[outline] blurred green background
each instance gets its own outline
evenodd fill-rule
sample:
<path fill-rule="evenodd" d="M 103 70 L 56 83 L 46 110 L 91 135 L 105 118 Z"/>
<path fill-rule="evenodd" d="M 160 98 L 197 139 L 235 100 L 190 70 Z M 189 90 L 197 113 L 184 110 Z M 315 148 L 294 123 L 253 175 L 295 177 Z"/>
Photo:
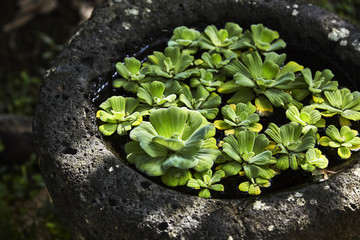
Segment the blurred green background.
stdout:
<path fill-rule="evenodd" d="M 93 8 L 100 4 L 103 0 L 2 0 L 0 11 L 0 74 L 1 78 L 0 99 L 0 238 L 8 240 L 18 239 L 35 240 L 49 239 L 54 240 L 63 240 L 72 239 L 65 226 L 60 222 L 40 174 L 37 157 L 34 151 L 31 134 L 32 115 L 36 104 L 42 76 L 52 60 L 61 49 L 79 24 L 89 17 Z M 348 20 L 360 25 L 360 0 L 333 1 L 329 0 L 308 0 L 313 4 L 318 5 L 338 14 Z"/>

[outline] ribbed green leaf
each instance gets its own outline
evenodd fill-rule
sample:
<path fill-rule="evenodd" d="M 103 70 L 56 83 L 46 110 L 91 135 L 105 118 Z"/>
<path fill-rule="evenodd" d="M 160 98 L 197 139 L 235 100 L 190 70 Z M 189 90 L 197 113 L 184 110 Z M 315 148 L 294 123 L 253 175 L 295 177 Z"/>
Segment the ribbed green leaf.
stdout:
<path fill-rule="evenodd" d="M 260 178 L 267 179 L 267 180 L 273 178 L 275 175 L 275 171 L 271 168 L 268 166 L 263 166 L 259 167 L 260 172 L 259 175 Z"/>
<path fill-rule="evenodd" d="M 133 57 L 129 58 L 125 58 L 125 65 L 128 70 L 131 74 L 138 74 L 139 71 L 141 66 L 141 62 L 135 58 Z M 126 78 L 125 76 L 124 78 Z"/>
<path fill-rule="evenodd" d="M 187 186 L 191 188 L 200 189 L 200 186 L 197 180 L 192 178 L 190 178 L 187 183 Z"/>
<path fill-rule="evenodd" d="M 218 34 L 218 30 L 214 25 L 210 25 L 205 28 L 204 32 L 211 41 L 211 42 L 215 44 L 220 42 L 220 39 L 218 37 L 217 32 Z"/>
<path fill-rule="evenodd" d="M 211 185 L 210 189 L 216 191 L 223 191 L 224 190 L 224 186 L 221 184 L 213 184 L 215 185 Z"/>
<path fill-rule="evenodd" d="M 243 73 L 237 72 L 239 73 L 236 73 L 233 77 L 236 84 L 243 87 L 247 87 L 251 88 L 256 87 L 256 85 L 253 81 L 253 80 L 249 78 L 242 74 Z"/>
<path fill-rule="evenodd" d="M 240 87 L 242 88 L 238 88 L 236 93 L 226 102 L 229 103 L 235 103 L 235 104 L 240 102 L 245 103 L 246 103 L 254 99 L 255 97 L 254 93 L 253 92 L 250 88 L 244 87 Z M 226 83 L 223 85 L 224 86 Z M 220 90 L 219 92 L 221 93 Z"/>
<path fill-rule="evenodd" d="M 97 112 L 97 116 L 101 121 L 109 123 L 117 123 L 118 121 L 114 115 L 102 110 L 100 110 Z"/>
<path fill-rule="evenodd" d="M 342 127 L 341 127 L 340 131 L 340 135 L 344 138 L 344 142 L 347 142 L 353 139 L 356 135 L 356 133 L 349 128 L 350 127 L 344 126 Z"/>
<path fill-rule="evenodd" d="M 189 169 L 195 167 L 199 162 L 199 161 L 196 157 L 192 156 L 184 156 L 177 154 L 173 154 L 172 156 L 168 157 L 164 163 L 163 162 L 162 167 L 166 170 L 167 170 L 172 167 L 178 168 L 181 169 Z"/>
<path fill-rule="evenodd" d="M 281 155 L 278 159 L 277 164 L 276 162 L 276 167 L 281 170 L 285 170 L 289 168 L 289 157 L 286 155 Z"/>
<path fill-rule="evenodd" d="M 136 168 L 140 171 L 144 173 L 149 176 L 161 176 L 165 174 L 166 172 L 162 167 L 162 163 L 165 161 L 166 157 L 160 157 L 152 158 L 146 155 L 140 155 L 134 160 Z"/>
<path fill-rule="evenodd" d="M 210 149 L 202 148 L 204 149 L 200 149 L 198 153 L 195 156 L 196 160 L 197 158 L 198 164 L 193 168 L 195 171 L 202 172 L 211 169 L 211 168 L 213 165 L 218 156 L 222 154 L 221 153 L 219 150 L 215 149 Z"/>
<path fill-rule="evenodd" d="M 258 52 L 256 51 L 245 56 L 244 61 L 245 64 L 249 70 L 249 71 L 251 75 L 252 79 L 257 79 L 257 78 L 262 76 L 262 67 L 263 63 L 261 58 Z"/>
<path fill-rule="evenodd" d="M 277 89 L 269 89 L 265 91 L 264 94 L 266 96 L 273 106 L 277 107 L 286 106 L 292 99 L 291 95 L 287 93 Z"/>
<path fill-rule="evenodd" d="M 294 106 L 290 106 L 286 112 L 286 115 L 291 121 L 299 123 L 303 125 L 306 125 L 306 122 L 302 119 L 301 119 L 299 110 Z"/>
<path fill-rule="evenodd" d="M 117 63 L 116 64 L 116 69 L 117 71 L 123 78 L 128 79 L 129 79 L 129 71 L 125 65 L 123 63 L 119 62 Z"/>
<path fill-rule="evenodd" d="M 343 142 L 345 139 L 344 140 L 340 134 L 339 130 L 333 125 L 329 125 L 326 130 L 326 132 L 325 132 L 327 136 L 328 136 L 333 140 L 334 140 L 338 141 Z"/>
<path fill-rule="evenodd" d="M 249 188 L 251 183 L 248 181 L 244 181 L 246 182 L 242 182 L 239 186 L 240 187 L 238 187 L 240 191 L 247 192 L 249 191 Z"/>
<path fill-rule="evenodd" d="M 115 112 L 124 112 L 125 114 L 125 107 L 126 99 L 124 97 L 120 96 L 114 96 L 110 98 L 109 97 L 110 104 L 112 108 Z"/>
<path fill-rule="evenodd" d="M 289 161 L 290 165 L 290 168 L 294 170 L 297 170 L 298 168 L 298 163 L 297 159 L 295 155 L 290 155 Z"/>
<path fill-rule="evenodd" d="M 121 136 L 126 134 L 127 132 L 128 131 L 132 129 L 132 126 L 130 122 L 121 122 L 123 123 L 119 123 L 117 127 L 117 133 Z"/>
<path fill-rule="evenodd" d="M 259 167 L 256 166 L 252 164 L 247 164 L 243 166 L 244 171 L 247 177 L 250 178 L 255 178 L 259 176 L 260 172 Z"/>
<path fill-rule="evenodd" d="M 345 147 L 339 147 L 338 150 L 338 154 L 342 159 L 346 159 L 350 158 L 351 154 L 351 150 L 350 152 L 349 148 Z"/>
<path fill-rule="evenodd" d="M 192 111 L 188 113 L 189 115 L 188 119 L 185 126 L 182 134 L 181 139 L 185 141 L 186 140 L 198 129 L 210 123 L 198 112 Z M 208 134 L 207 133 L 206 138 L 213 136 L 216 133 L 211 130 L 210 130 Z M 213 135 L 210 134 L 214 133 L 213 134 Z"/>
<path fill-rule="evenodd" d="M 185 143 L 183 141 L 176 139 L 170 138 L 166 138 L 162 136 L 156 136 L 151 140 L 154 142 L 163 146 L 171 151 L 177 151 L 182 148 L 185 147 Z"/>
<path fill-rule="evenodd" d="M 241 162 L 241 159 L 239 151 L 239 144 L 237 140 L 233 135 L 229 135 L 228 137 L 224 138 L 224 142 L 225 142 L 223 146 L 223 151 L 230 157 L 239 162 Z"/>
<path fill-rule="evenodd" d="M 294 151 L 297 152 L 302 152 L 314 147 L 316 143 L 316 139 L 314 130 L 312 129 L 311 129 L 303 135 L 299 140 L 301 142 Z M 298 128 L 298 130 L 299 130 L 301 131 L 302 130 Z"/>
<path fill-rule="evenodd" d="M 173 187 L 185 185 L 191 177 L 191 172 L 188 170 L 179 169 L 175 168 L 170 168 L 162 177 L 161 175 L 161 179 L 164 184 L 168 186 Z"/>
<path fill-rule="evenodd" d="M 219 168 L 224 171 L 226 176 L 232 176 L 236 175 L 241 171 L 242 167 L 242 165 L 240 163 L 236 162 L 228 162 L 230 163 L 221 164 Z"/>
<path fill-rule="evenodd" d="M 250 158 L 252 159 L 248 162 L 256 165 L 265 165 L 269 164 L 269 159 L 270 159 L 272 155 L 271 151 L 267 150 L 268 151 L 265 151 L 256 155 L 252 158 Z"/>
<path fill-rule="evenodd" d="M 142 87 L 139 88 L 137 94 L 138 97 L 146 102 L 148 105 L 153 106 L 153 103 L 154 105 L 153 99 L 149 91 L 148 91 L 144 88 L 148 87 L 148 84 L 146 85 L 143 84 Z"/>
<path fill-rule="evenodd" d="M 304 69 L 304 67 L 293 61 L 291 61 L 286 64 L 286 65 L 282 67 L 278 76 L 281 76 L 289 72 L 294 73 L 300 71 Z"/>
<path fill-rule="evenodd" d="M 317 167 L 318 168 L 323 169 L 327 167 L 328 165 L 328 159 L 323 155 L 319 149 L 309 149 L 306 153 L 306 162 L 312 165 Z"/>
<path fill-rule="evenodd" d="M 237 59 L 235 59 L 228 64 L 222 69 L 222 73 L 223 73 L 226 75 L 231 77 L 235 75 L 235 74 L 239 72 L 248 78 L 251 78 L 251 75 L 247 67 L 241 62 Z"/>
<path fill-rule="evenodd" d="M 309 87 L 313 87 L 313 82 L 311 70 L 308 68 L 306 68 L 301 71 L 301 72 L 303 76 L 305 81 L 308 85 Z"/>
<path fill-rule="evenodd" d="M 134 164 L 136 158 L 141 157 L 143 156 L 148 157 L 148 156 L 141 148 L 138 142 L 133 141 L 129 141 L 131 142 L 126 143 L 124 148 L 127 155 L 127 159 L 130 163 Z"/>
<path fill-rule="evenodd" d="M 257 134 L 251 131 L 240 131 L 236 136 L 236 137 L 238 140 L 239 150 L 240 154 L 242 154 L 246 152 L 252 152 L 256 136 L 257 136 Z"/>
<path fill-rule="evenodd" d="M 181 109 L 176 107 L 170 107 L 172 108 L 164 109 L 159 109 L 155 111 L 151 114 L 149 119 L 151 124 L 152 124 L 158 134 L 165 137 L 170 138 L 174 133 L 181 134 L 183 131 L 188 115 L 187 111 L 185 109 Z"/>
<path fill-rule="evenodd" d="M 253 152 L 256 154 L 258 154 L 264 151 L 264 149 L 268 146 L 270 142 L 266 136 L 264 135 L 266 134 L 261 134 L 257 136 L 255 141 L 254 143 Z"/>
<path fill-rule="evenodd" d="M 267 61 L 264 62 L 262 69 L 262 76 L 267 79 L 275 79 L 279 71 L 279 66 L 272 61 L 267 60 Z"/>
<path fill-rule="evenodd" d="M 211 195 L 209 189 L 203 189 L 199 192 L 198 196 L 204 198 L 209 198 Z"/>
<path fill-rule="evenodd" d="M 253 184 L 252 183 L 249 187 L 248 193 L 251 195 L 259 195 L 261 192 L 260 187 Z"/>
<path fill-rule="evenodd" d="M 113 134 L 116 130 L 117 128 L 117 124 L 115 123 L 106 123 L 99 126 L 99 131 L 105 136 L 109 136 Z"/>
<path fill-rule="evenodd" d="M 360 120 L 360 112 L 351 110 L 346 110 L 342 112 L 341 115 L 343 117 L 350 120 L 356 121 Z"/>
<path fill-rule="evenodd" d="M 272 123 L 271 122 L 268 126 L 268 127 L 265 131 L 266 134 L 277 143 L 282 143 L 282 139 L 280 133 L 280 128 L 278 128 L 276 124 Z"/>
<path fill-rule="evenodd" d="M 341 108 L 342 101 L 342 97 L 340 91 L 338 90 L 339 91 L 335 91 L 329 92 L 331 91 L 325 91 L 324 93 L 327 99 L 331 105 L 331 106 L 335 107 L 339 109 Z"/>

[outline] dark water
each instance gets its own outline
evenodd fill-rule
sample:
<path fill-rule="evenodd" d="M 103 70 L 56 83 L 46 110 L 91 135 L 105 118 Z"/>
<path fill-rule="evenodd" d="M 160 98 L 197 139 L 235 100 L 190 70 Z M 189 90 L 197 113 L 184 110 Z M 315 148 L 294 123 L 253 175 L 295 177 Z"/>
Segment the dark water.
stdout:
<path fill-rule="evenodd" d="M 287 56 L 286 62 L 290 61 L 294 61 L 306 67 L 309 67 L 314 75 L 317 70 L 321 71 L 325 69 L 330 69 L 335 75 L 334 80 L 339 81 L 340 87 L 347 87 L 353 90 L 357 90 L 356 84 L 349 77 L 346 72 L 338 66 L 336 62 L 326 59 L 326 57 L 317 55 L 307 49 L 301 49 L 289 46 L 285 49 Z M 271 186 L 268 188 L 261 188 L 262 194 L 268 194 L 300 187 L 306 184 L 311 184 L 313 179 L 311 173 L 301 170 L 297 171 L 287 170 L 271 179 Z M 119 76 L 115 71 L 106 76 L 102 76 L 92 81 L 94 91 L 91 97 L 95 109 L 110 96 L 116 95 L 136 97 L 136 95 L 112 88 L 112 81 Z M 247 181 L 247 178 L 243 176 L 233 176 L 222 180 L 225 189 L 222 193 L 212 191 L 212 198 L 243 198 L 250 197 L 250 195 L 239 191 L 238 186 L 242 181 Z M 340 172 L 354 162 L 355 158 L 358 154 L 354 152 L 349 160 L 343 160 L 338 157 L 336 149 L 326 148 L 321 146 L 317 146 L 329 160 L 329 165 L 327 169 L 336 172 Z M 124 146 L 129 140 L 128 136 L 119 136 L 115 134 L 110 137 L 104 137 L 105 142 L 112 151 L 129 166 L 136 171 L 135 167 L 127 162 Z M 143 62 L 146 61 L 146 57 L 154 51 L 162 51 L 166 46 L 168 39 L 161 39 L 150 45 L 141 46 L 140 50 L 129 57 L 133 56 Z M 261 118 L 260 122 L 263 126 L 264 131 L 270 122 L 274 122 L 279 126 L 288 123 L 284 109 L 278 108 L 271 117 L 265 118 Z M 191 189 L 185 186 L 173 188 L 174 189 L 189 194 L 198 195 L 198 190 Z M 332 124 L 339 127 L 337 116 L 330 118 L 326 118 L 327 125 Z M 217 130 L 216 137 L 218 141 L 222 140 L 224 136 L 223 132 Z M 360 122 L 353 123 L 352 129 L 360 129 Z M 162 184 L 160 178 L 148 178 L 158 184 Z M 325 135 L 325 129 L 318 129 L 321 136 Z M 226 104 L 226 100 L 231 95 L 225 95 L 222 106 Z M 217 118 L 222 117 L 220 112 Z M 200 56 L 195 56 L 195 59 L 200 58 Z"/>

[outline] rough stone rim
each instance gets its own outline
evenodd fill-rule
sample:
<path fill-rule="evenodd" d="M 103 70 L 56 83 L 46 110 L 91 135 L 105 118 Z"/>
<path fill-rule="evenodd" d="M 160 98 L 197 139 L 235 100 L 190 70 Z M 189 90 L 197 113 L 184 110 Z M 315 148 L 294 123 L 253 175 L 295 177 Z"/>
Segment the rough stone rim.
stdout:
<path fill-rule="evenodd" d="M 47 185 L 56 205 L 61 208 L 67 205 L 79 208 L 79 215 L 67 211 L 63 213 L 64 217 L 77 219 L 72 230 L 75 236 L 80 239 L 82 234 L 88 230 L 95 236 L 97 230 L 91 228 L 92 223 L 100 219 L 96 216 L 89 216 L 86 222 L 81 202 L 87 203 L 92 194 L 97 196 L 98 187 L 93 187 L 90 183 L 100 183 L 92 178 L 93 173 L 102 167 L 101 174 L 104 185 L 114 182 L 114 178 L 105 174 L 115 173 L 119 166 L 126 168 L 104 145 L 96 129 L 94 114 L 90 100 L 83 97 L 90 89 L 89 80 L 102 75 L 110 71 L 115 61 L 122 58 L 119 54 L 103 55 L 110 51 L 102 48 L 115 41 L 110 35 L 111 30 L 116 30 L 116 36 L 127 35 L 131 27 L 145 20 L 146 16 L 139 17 L 138 3 L 146 14 L 146 9 L 159 9 L 154 15 L 163 16 L 166 9 L 161 7 L 161 0 L 154 3 L 148 1 L 125 1 L 119 7 L 121 1 L 109 1 L 96 10 L 92 18 L 75 33 L 69 44 L 55 61 L 45 77 L 40 95 L 44 99 L 38 106 L 34 123 L 36 144 L 41 160 L 41 166 Z M 207 207 L 214 208 L 220 204 L 224 213 L 217 213 L 216 216 L 223 216 L 230 211 L 242 211 L 246 213 L 254 213 L 261 211 L 271 224 L 265 225 L 254 229 L 248 226 L 242 226 L 247 235 L 241 233 L 235 229 L 229 230 L 229 236 L 264 236 L 265 233 L 270 235 L 276 230 L 276 236 L 283 236 L 291 231 L 302 233 L 303 229 L 296 222 L 287 227 L 277 225 L 270 211 L 279 208 L 276 206 L 286 201 L 287 207 L 292 208 L 292 216 L 288 215 L 289 211 L 285 209 L 282 215 L 284 220 L 293 221 L 301 215 L 303 206 L 310 204 L 315 209 L 306 209 L 307 214 L 321 215 L 327 213 L 329 208 L 341 211 L 359 211 L 359 200 L 360 191 L 358 187 L 354 188 L 353 183 L 360 182 L 360 163 L 355 163 L 352 168 L 348 169 L 326 182 L 275 194 L 242 200 L 209 200 L 199 199 L 195 196 L 188 196 L 153 184 L 149 185 L 154 196 L 152 202 L 160 198 L 172 196 L 174 200 L 185 201 L 180 207 L 188 205 L 196 206 L 206 212 Z M 318 29 L 314 29 L 314 35 L 321 41 L 328 39 L 326 45 L 331 47 L 339 58 L 347 64 L 350 58 L 354 66 L 360 66 L 359 46 L 356 41 L 360 35 L 359 29 L 335 16 L 315 7 L 309 6 L 303 2 L 296 4 L 292 1 L 251 1 L 247 2 L 234 0 L 226 3 L 232 6 L 240 5 L 246 9 L 255 10 L 259 7 L 266 9 L 276 5 L 280 10 L 271 13 L 283 14 L 287 9 L 294 18 L 293 23 L 297 26 L 307 17 L 319 22 Z M 158 236 L 175 234 L 194 237 L 197 233 L 190 227 L 183 229 L 179 226 L 180 220 L 173 216 L 174 223 L 168 222 L 168 217 L 172 218 L 172 210 L 167 207 L 165 202 L 160 202 L 163 206 L 160 213 L 143 223 L 166 223 L 167 227 L 162 231 L 158 227 L 146 226 L 143 231 Z M 121 193 L 148 183 L 147 179 L 131 171 L 128 177 L 134 181 L 132 186 L 121 186 L 115 190 Z M 137 33 L 125 39 L 120 37 L 117 45 L 111 51 L 117 51 L 124 52 L 131 42 L 137 43 Z M 91 193 L 87 196 L 79 196 L 72 203 L 59 198 L 59 189 L 73 197 L 85 189 Z M 156 20 L 145 30 L 143 26 L 136 30 L 142 31 L 145 36 L 162 24 Z M 186 212 L 193 217 L 187 222 L 193 223 L 205 214 L 190 209 Z M 194 21 L 191 17 L 187 19 L 172 19 L 174 27 Z M 328 189 L 321 198 L 306 199 L 306 195 Z M 251 225 L 252 221 L 242 216 L 231 216 L 243 225 Z M 106 199 L 94 198 L 100 201 L 95 206 L 105 206 L 104 202 L 109 202 L 111 191 L 105 191 Z M 98 43 L 98 49 L 86 49 L 94 41 Z M 92 152 L 86 147 L 88 143 L 94 144 L 96 151 Z M 216 6 L 215 2 L 198 1 L 202 4 Z M 79 169 L 79 176 L 66 176 L 70 172 L 75 172 Z M 319 200 L 328 199 L 325 205 L 318 205 Z M 73 74 L 80 71 L 84 72 L 76 79 Z M 100 28 L 104 28 L 105 35 L 95 31 Z M 124 215 L 132 214 L 131 209 L 126 209 Z M 92 59 L 95 53 L 99 55 L 99 60 Z M 333 193 L 346 195 L 335 198 Z M 120 26 L 105 26 L 120 22 Z M 119 16 L 113 16 L 121 11 L 125 14 Z M 80 106 L 80 114 L 73 116 L 73 112 L 79 111 Z M 88 142 L 78 137 L 85 135 Z M 338 206 L 345 198 L 349 201 Z M 108 10 L 107 18 L 101 15 Z M 73 81 L 75 82 L 71 88 L 67 87 Z M 69 96 L 78 98 L 69 101 Z M 314 16 L 313 12 L 323 14 Z M 306 6 L 312 12 L 305 11 Z M 62 99 L 64 103 L 59 103 L 58 99 Z M 83 184 L 87 179 L 90 184 Z M 202 10 L 188 9 L 196 12 Z M 110 221 L 104 218 L 105 224 Z M 168 22 L 166 27 L 172 27 Z M 44 116 L 45 110 L 49 116 Z M 333 19 L 325 21 L 327 17 Z M 116 223 L 123 227 L 123 223 Z M 214 218 L 207 217 L 208 221 Z M 187 7 L 185 0 L 183 6 Z M 52 109 L 56 105 L 56 110 Z M 89 167 L 89 171 L 84 170 Z M 324 226 L 322 228 L 326 234 Z"/>

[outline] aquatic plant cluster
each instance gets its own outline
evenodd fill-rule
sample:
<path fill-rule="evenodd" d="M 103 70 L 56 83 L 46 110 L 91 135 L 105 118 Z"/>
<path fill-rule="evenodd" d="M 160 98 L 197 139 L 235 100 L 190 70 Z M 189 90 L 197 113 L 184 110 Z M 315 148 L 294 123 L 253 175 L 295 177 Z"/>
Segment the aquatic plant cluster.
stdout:
<path fill-rule="evenodd" d="M 101 104 L 97 115 L 100 124 L 99 129 L 104 136 L 115 134 L 130 137 L 125 147 L 128 162 L 135 165 L 137 170 L 151 177 L 160 177 L 164 184 L 171 187 L 184 186 L 200 190 L 199 197 L 209 198 L 212 191 L 224 191 L 222 179 L 238 175 L 243 176 L 243 181 L 238 183 L 239 190 L 254 195 L 261 194 L 261 188 L 270 187 L 272 177 L 288 169 L 320 173 L 328 166 L 329 161 L 319 148 L 321 146 L 337 149 L 338 156 L 347 160 L 351 155 L 351 151 L 357 151 L 360 147 L 360 139 L 357 131 L 351 128 L 352 122 L 360 120 L 360 93 L 346 88 L 338 89 L 338 82 L 332 80 L 334 76 L 330 70 L 318 71 L 313 75 L 311 70 L 293 61 L 286 61 L 286 53 L 279 54 L 274 51 L 285 48 L 286 44 L 276 32 L 260 24 L 252 25 L 250 30 L 243 30 L 238 24 L 229 22 L 220 31 L 215 25 L 207 26 L 203 32 L 183 26 L 176 28 L 164 52 L 155 51 L 142 62 L 133 57 L 129 57 L 115 64 L 119 78 L 113 81 L 113 88 L 123 88 L 124 95 L 111 97 Z M 261 119 L 283 112 L 289 121 L 281 126 L 272 122 L 265 126 L 261 125 Z M 326 125 L 327 119 L 336 119 L 336 124 Z"/>

